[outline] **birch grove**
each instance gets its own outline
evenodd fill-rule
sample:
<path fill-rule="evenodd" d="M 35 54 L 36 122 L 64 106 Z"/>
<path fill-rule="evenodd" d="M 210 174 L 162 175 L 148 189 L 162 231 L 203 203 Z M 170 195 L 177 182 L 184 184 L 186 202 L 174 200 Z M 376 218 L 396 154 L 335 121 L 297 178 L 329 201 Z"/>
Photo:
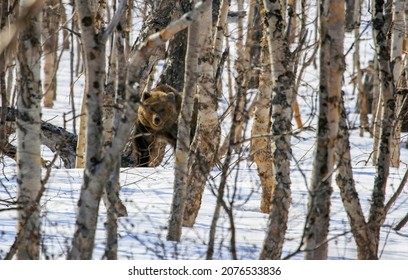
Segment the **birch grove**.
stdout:
<path fill-rule="evenodd" d="M 0 0 L 0 167 L 0 219 L 5 221 L 0 227 L 0 259 L 66 259 L 73 260 L 141 258 L 164 259 L 256 259 L 260 260 L 353 258 L 364 260 L 381 259 L 394 242 L 390 236 L 405 237 L 408 219 L 405 204 L 407 193 L 406 148 L 408 120 L 408 61 L 407 57 L 408 25 L 408 2 L 401 0 L 322 0 L 315 2 L 305 0 L 271 1 L 264 0 L 100 1 L 66 1 L 52 0 L 20 1 Z M 153 92 L 162 95 L 156 108 L 146 102 Z M 151 124 L 146 124 L 142 111 L 152 116 Z M 55 202 L 68 196 L 71 204 Z M 15 232 L 9 229 L 7 219 L 12 219 Z M 60 218 L 62 207 L 67 218 Z M 166 112 L 172 116 L 164 121 Z"/>

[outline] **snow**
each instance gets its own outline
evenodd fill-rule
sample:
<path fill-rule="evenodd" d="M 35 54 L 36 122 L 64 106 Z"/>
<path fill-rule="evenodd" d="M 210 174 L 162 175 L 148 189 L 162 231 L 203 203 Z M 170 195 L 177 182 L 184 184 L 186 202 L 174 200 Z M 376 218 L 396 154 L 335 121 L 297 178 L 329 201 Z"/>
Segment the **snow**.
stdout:
<path fill-rule="evenodd" d="M 166 241 L 166 229 L 172 197 L 173 171 L 170 157 L 167 165 L 155 168 L 127 168 L 121 170 L 121 197 L 128 209 L 129 217 L 119 218 L 119 259 L 201 259 L 205 258 L 210 226 L 216 201 L 211 189 L 217 186 L 219 171 L 215 167 L 211 173 L 211 179 L 205 190 L 201 209 L 195 225 L 191 228 L 183 228 L 182 240 L 179 244 Z M 82 169 L 54 169 L 47 184 L 47 188 L 41 203 L 42 213 L 42 243 L 43 251 L 40 258 L 62 259 L 66 257 L 67 249 L 70 245 L 74 229 L 76 204 L 78 200 L 81 185 Z M 232 172 L 228 184 L 230 195 L 232 188 L 237 188 L 237 195 L 234 202 L 234 219 L 236 231 L 236 245 L 239 259 L 256 259 L 263 241 L 268 215 L 259 213 L 260 187 L 255 166 L 245 160 Z M 294 153 L 299 161 L 299 165 L 293 164 L 291 171 L 292 185 L 292 201 L 283 257 L 293 252 L 299 245 L 304 227 L 312 161 L 313 132 L 300 132 L 303 141 L 294 138 Z M 381 233 L 381 259 L 408 259 L 408 228 L 403 228 L 399 233 L 391 229 L 408 211 L 408 193 L 406 188 L 402 194 L 391 209 Z M 331 211 L 330 234 L 329 259 L 356 259 L 355 246 L 337 187 L 334 185 Z M 362 206 L 367 213 L 376 169 L 369 164 L 365 166 L 360 163 L 368 159 L 370 149 L 371 138 L 361 138 L 357 135 L 358 131 L 353 131 L 351 139 L 353 145 L 354 175 Z M 14 240 L 16 211 L 1 211 L 0 216 L 0 255 L 3 257 Z M 230 230 L 228 218 L 224 213 L 218 224 L 214 259 L 230 259 Z M 15 164 L 7 159 L 3 171 L 5 175 L 0 181 L 4 187 L 0 188 L 1 200 L 9 197 L 6 190 L 13 198 L 16 194 Z M 105 206 L 101 203 L 94 258 L 99 259 L 103 257 L 105 237 L 103 224 L 106 218 Z M 398 169 L 392 168 L 388 180 L 387 193 L 389 197 L 397 187 L 406 168 L 403 163 L 403 168 Z M 402 149 L 401 159 L 406 159 L 408 154 L 406 149 Z M 292 259 L 303 259 L 302 253 L 298 253 Z M 236 185 L 233 180 L 238 172 L 238 179 Z"/>
<path fill-rule="evenodd" d="M 118 259 L 144 260 L 167 259 L 205 259 L 210 227 L 216 202 L 213 192 L 218 186 L 220 171 L 217 167 L 213 168 L 203 196 L 202 206 L 193 228 L 183 228 L 182 239 L 180 243 L 166 241 L 167 225 L 172 198 L 173 178 L 173 151 L 169 148 L 169 154 L 163 165 L 156 168 L 121 168 L 121 197 L 127 207 L 129 216 L 120 218 L 118 222 L 119 246 Z M 76 208 L 82 181 L 83 169 L 74 169 L 54 168 L 41 201 L 42 218 L 41 259 L 65 259 L 74 232 Z M 243 159 L 234 166 L 229 178 L 225 200 L 231 202 L 232 192 L 236 191 L 233 204 L 233 208 L 238 258 L 248 260 L 257 259 L 264 238 L 268 215 L 259 212 L 260 196 L 260 184 L 255 165 L 247 157 L 249 152 L 245 150 Z M 308 186 L 310 184 L 316 131 L 308 129 L 296 133 L 292 138 L 294 159 L 291 168 L 292 190 L 292 201 L 286 238 L 283 250 L 283 257 L 295 252 L 300 244 L 307 212 Z M 370 160 L 373 140 L 368 134 L 360 138 L 358 129 L 353 129 L 350 138 L 354 177 L 363 209 L 367 215 L 376 171 Z M 391 228 L 408 213 L 408 191 L 406 187 L 391 209 L 381 231 L 380 258 L 387 259 L 408 260 L 408 225 L 397 232 Z M 356 248 L 337 187 L 334 182 L 331 204 L 329 259 L 356 259 Z M 0 179 L 0 258 L 4 257 L 14 240 L 16 229 L 16 210 L 6 210 L 1 201 L 16 197 L 16 163 L 9 159 L 3 159 Z M 62 64 L 58 72 L 58 96 L 53 109 L 43 109 L 43 119 L 73 131 L 73 126 L 69 88 L 69 57 L 66 51 L 62 57 Z M 317 70 L 310 68 L 306 73 L 304 86 L 299 94 L 302 116 L 307 125 L 315 126 L 315 118 L 308 118 L 311 107 L 316 111 L 316 104 Z M 227 216 L 223 211 L 217 227 L 214 259 L 231 259 L 230 222 Z M 407 167 L 408 151 L 404 146 L 407 137 L 404 133 L 401 148 L 401 168 L 391 168 L 387 188 L 387 200 L 398 186 Z M 101 202 L 93 259 L 102 259 L 104 254 L 106 209 Z M 354 112 L 355 96 L 351 95 L 351 86 L 345 82 L 345 88 L 350 122 L 358 128 L 358 117 Z M 75 84 L 75 115 L 79 115 L 83 82 L 82 76 Z M 290 259 L 303 259 L 303 254 L 299 252 Z M 44 147 L 43 152 L 44 157 L 50 157 L 50 151 Z M 346 61 L 350 68 L 351 52 Z M 366 50 L 361 60 L 365 62 Z"/>

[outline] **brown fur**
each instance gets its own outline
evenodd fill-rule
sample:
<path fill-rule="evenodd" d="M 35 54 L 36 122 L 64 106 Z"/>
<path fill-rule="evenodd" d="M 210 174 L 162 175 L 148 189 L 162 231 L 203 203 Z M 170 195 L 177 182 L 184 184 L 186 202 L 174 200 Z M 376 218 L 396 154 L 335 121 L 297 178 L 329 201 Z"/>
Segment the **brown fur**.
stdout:
<path fill-rule="evenodd" d="M 175 146 L 177 135 L 177 128 L 178 116 L 180 111 L 182 98 L 179 93 L 168 85 L 164 85 L 155 88 L 152 91 L 143 93 L 140 105 L 138 111 L 138 116 L 139 124 L 144 126 L 148 132 L 165 139 L 169 143 Z"/>
<path fill-rule="evenodd" d="M 136 125 L 136 129 L 137 135 L 135 139 L 135 145 L 139 155 L 138 166 L 156 166 L 161 162 L 157 162 L 160 157 L 158 154 L 163 153 L 163 141 L 170 144 L 175 148 L 177 137 L 177 130 L 178 116 L 180 111 L 182 99 L 181 95 L 173 88 L 167 85 L 161 85 L 148 92 L 143 93 L 138 111 L 138 119 Z"/>

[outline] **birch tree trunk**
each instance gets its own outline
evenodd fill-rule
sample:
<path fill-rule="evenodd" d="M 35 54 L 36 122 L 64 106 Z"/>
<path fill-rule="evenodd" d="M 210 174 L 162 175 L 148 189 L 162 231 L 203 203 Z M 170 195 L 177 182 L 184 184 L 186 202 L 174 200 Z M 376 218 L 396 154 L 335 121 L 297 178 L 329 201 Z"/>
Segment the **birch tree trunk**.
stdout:
<path fill-rule="evenodd" d="M 105 43 L 102 38 L 102 34 L 95 30 L 96 23 L 87 0 L 78 0 L 76 5 L 79 16 L 79 23 L 81 34 L 83 49 L 86 80 L 84 92 L 86 103 L 86 131 L 85 162 L 84 177 L 78 204 L 78 210 L 76 222 L 76 228 L 71 250 L 68 255 L 68 259 L 90 259 L 92 256 L 100 200 L 104 186 L 98 181 L 93 179 L 98 166 L 102 159 L 102 155 L 104 142 L 102 116 L 103 118 L 103 97 L 105 77 Z"/>
<path fill-rule="evenodd" d="M 213 47 L 214 67 L 213 69 L 215 73 L 216 72 L 220 62 L 222 58 L 224 42 L 227 30 L 227 17 L 230 5 L 230 1 L 228 0 L 222 0 L 220 4 L 220 8 L 214 34 Z M 217 87 L 219 88 L 220 86 L 217 82 Z"/>
<path fill-rule="evenodd" d="M 128 138 L 131 124 L 135 119 L 136 114 L 134 110 L 135 104 L 138 100 L 135 96 L 131 95 L 126 99 L 126 114 L 115 120 L 117 124 L 114 136 L 111 143 L 104 147 L 103 122 L 103 99 L 105 75 L 105 52 L 106 42 L 119 22 L 125 6 L 125 0 L 122 0 L 117 11 L 113 17 L 111 23 L 106 28 L 98 28 L 100 22 L 92 17 L 91 6 L 86 0 L 77 2 L 80 20 L 80 27 L 82 34 L 86 72 L 87 76 L 85 88 L 87 117 L 86 158 L 83 183 L 81 189 L 76 222 L 76 227 L 71 249 L 68 255 L 68 259 L 88 259 L 92 257 L 100 200 L 103 192 L 106 188 L 111 205 L 116 206 L 116 201 L 112 197 L 118 198 L 115 192 L 119 178 L 118 168 L 122 150 Z M 116 257 L 115 247 L 116 238 L 110 239 L 108 234 L 108 242 L 106 251 L 111 259 Z M 109 207 L 108 214 L 111 220 L 113 210 L 113 222 L 117 221 L 115 216 L 116 212 L 115 207 Z M 108 228 L 110 234 L 115 231 L 116 227 L 109 223 Z M 137 68 L 132 68 L 136 73 L 131 75 L 139 75 L 141 71 Z M 144 61 L 137 61 L 142 65 L 137 65 L 142 68 Z M 134 79 L 132 79 L 132 83 L 129 87 L 133 87 Z"/>
<path fill-rule="evenodd" d="M 361 0 L 356 0 L 354 3 L 354 10 L 352 14 L 354 15 L 353 24 L 352 24 L 354 31 L 354 39 L 355 41 L 354 46 L 354 50 L 353 59 L 355 72 L 357 92 L 358 98 L 358 111 L 360 115 L 360 136 L 363 137 L 365 131 L 368 131 L 369 127 L 368 119 L 367 96 L 367 92 L 364 91 L 363 87 L 361 66 L 360 59 L 360 28 L 361 6 Z"/>
<path fill-rule="evenodd" d="M 76 153 L 75 168 L 84 168 L 85 166 L 85 155 L 86 135 L 86 128 L 87 130 L 86 123 L 86 118 L 87 120 L 86 113 L 87 115 L 86 108 L 86 96 L 84 93 L 82 100 L 80 113 L 79 128 L 77 145 L 76 149 Z"/>
<path fill-rule="evenodd" d="M 383 101 L 383 111 L 377 162 L 376 167 L 376 173 L 373 192 L 372 194 L 369 223 L 369 227 L 374 231 L 374 237 L 371 241 L 378 253 L 380 234 L 380 226 L 385 222 L 385 214 L 384 203 L 391 156 L 390 151 L 390 146 L 392 131 L 394 125 L 395 113 L 395 100 L 394 98 L 395 90 L 393 82 L 393 77 L 390 65 L 390 57 L 388 33 L 390 29 L 391 19 L 391 8 L 387 6 L 383 0 L 375 0 L 373 19 L 374 34 L 376 39 L 376 47 L 381 83 L 380 88 Z"/>
<path fill-rule="evenodd" d="M 381 127 L 381 117 L 383 114 L 382 112 L 383 108 L 382 97 L 380 89 L 379 69 L 378 64 L 378 60 L 376 57 L 374 61 L 373 86 L 373 103 L 372 107 L 373 111 L 372 116 L 372 123 L 373 145 L 373 155 L 372 157 L 373 165 L 376 165 L 378 156 L 378 151 Z"/>
<path fill-rule="evenodd" d="M 261 183 L 262 193 L 260 205 L 260 209 L 262 213 L 270 213 L 270 210 L 272 198 L 275 188 L 275 183 L 274 160 L 272 152 L 272 141 L 271 129 L 273 82 L 272 83 L 271 63 L 270 54 L 265 34 L 265 40 L 264 45 L 262 48 L 261 59 L 263 67 L 259 79 L 259 91 L 256 103 L 255 117 L 252 129 L 251 154 L 256 164 Z"/>
<path fill-rule="evenodd" d="M 86 88 L 85 88 L 82 99 L 81 106 L 79 125 L 78 137 L 76 153 L 76 161 L 75 168 L 85 168 L 86 162 L 86 153 L 85 155 L 86 147 L 86 135 L 88 134 L 87 129 L 88 129 L 87 124 L 87 104 L 86 106 L 87 101 Z M 90 0 L 88 3 L 88 8 L 90 13 L 89 15 L 92 19 L 94 21 L 96 17 L 97 9 L 96 0 Z M 81 53 L 83 54 L 78 57 L 82 57 L 83 61 L 86 59 L 84 51 L 84 45 L 78 45 L 83 48 Z M 89 84 L 88 80 L 88 76 L 86 73 L 85 78 L 85 85 Z M 93 22 L 94 30 L 96 30 L 96 22 Z M 82 23 L 78 22 L 79 28 L 81 31 L 81 24 Z M 78 6 L 75 2 L 76 11 Z M 85 64 L 85 73 L 87 68 Z"/>
<path fill-rule="evenodd" d="M 268 31 L 268 43 L 270 55 L 270 63 L 272 71 L 273 90 L 272 103 L 272 133 L 275 142 L 273 151 L 275 176 L 275 189 L 272 195 L 270 214 L 268 220 L 268 227 L 260 254 L 260 259 L 279 259 L 281 256 L 284 239 L 287 227 L 288 216 L 291 197 L 290 161 L 292 156 L 291 145 L 291 137 L 293 110 L 292 106 L 293 102 L 293 91 L 292 87 L 294 83 L 293 64 L 293 59 L 289 47 L 289 38 L 285 36 L 286 23 L 284 19 L 284 12 L 286 7 L 281 5 L 279 1 L 274 2 L 263 0 L 265 11 L 264 24 Z"/>
<path fill-rule="evenodd" d="M 391 58 L 392 68 L 394 87 L 396 86 L 401 76 L 402 66 L 402 49 L 404 34 L 404 16 L 403 12 L 405 0 L 393 0 L 393 24 L 391 36 Z M 392 132 L 392 136 L 390 150 L 391 148 L 391 167 L 399 167 L 400 163 L 400 151 L 401 131 L 402 119 L 397 117 Z M 403 95 L 396 95 L 395 105 L 397 109 L 402 107 Z"/>
<path fill-rule="evenodd" d="M 243 45 L 244 40 L 244 27 L 241 19 L 238 19 L 238 31 L 237 29 L 238 38 L 236 46 L 237 57 L 235 61 L 236 77 L 236 96 L 240 98 L 238 105 L 239 106 L 238 117 L 239 122 L 237 124 L 233 133 L 235 149 L 237 152 L 239 149 L 237 144 L 241 141 L 243 137 L 244 127 L 248 121 L 247 102 L 247 94 L 250 70 L 251 63 L 250 50 L 252 43 L 252 28 L 255 11 L 254 7 L 256 0 L 250 0 L 247 21 L 247 31 L 245 45 Z M 237 0 L 238 11 L 244 10 L 244 0 Z M 229 143 L 228 139 L 226 139 L 225 143 Z"/>
<path fill-rule="evenodd" d="M 196 92 L 197 81 L 199 74 L 198 69 L 198 59 L 202 45 L 200 33 L 203 26 L 201 23 L 204 17 L 205 12 L 201 12 L 197 19 L 193 20 L 188 30 L 188 44 L 185 62 L 186 68 L 185 73 L 182 105 L 178 123 L 178 129 L 176 153 L 174 188 L 173 197 L 170 216 L 168 226 L 167 240 L 180 241 L 187 196 L 188 172 L 188 166 L 190 155 L 190 134 L 195 92 Z M 210 9 L 211 2 L 207 0 L 204 4 Z"/>
<path fill-rule="evenodd" d="M 29 19 L 29 22 L 25 31 L 20 34 L 18 42 L 18 51 L 17 55 L 19 78 L 18 82 L 17 115 L 16 121 L 17 125 L 17 177 L 18 197 L 17 201 L 19 206 L 17 227 L 18 235 L 22 236 L 17 253 L 17 259 L 38 259 L 41 234 L 40 229 L 40 208 L 37 199 L 41 189 L 41 162 L 40 149 L 41 127 L 41 100 L 42 96 L 41 83 L 41 67 L 40 16 L 36 16 Z M 20 14 L 24 14 L 30 7 L 29 1 L 22 1 L 19 6 Z"/>
<path fill-rule="evenodd" d="M 192 154 L 192 163 L 189 167 L 189 172 L 187 181 L 188 189 L 186 207 L 184 212 L 183 225 L 193 227 L 201 204 L 201 200 L 209 172 L 214 165 L 215 156 L 219 145 L 221 131 L 217 113 L 217 92 L 215 89 L 213 49 L 212 18 L 212 12 L 209 8 L 203 15 L 200 21 L 200 33 L 201 37 L 199 41 L 202 47 L 197 63 L 199 64 L 197 69 L 199 74 L 198 83 L 198 114 L 197 127 L 194 139 L 191 145 Z M 187 63 L 194 63 L 192 60 Z"/>
<path fill-rule="evenodd" d="M 88 107 L 87 102 L 86 85 L 89 85 L 88 74 L 85 74 L 85 88 L 81 104 L 80 121 L 79 127 L 77 147 L 76 168 L 85 168 L 86 164 L 87 135 L 89 135 L 88 128 L 88 118 L 89 118 L 87 109 Z M 87 2 L 90 15 L 92 21 L 93 29 L 95 33 L 99 30 L 98 25 L 100 28 L 101 24 L 104 2 L 105 1 L 101 1 L 101 4 L 98 9 L 98 0 L 91 0 Z M 86 64 L 85 59 L 86 61 L 85 47 L 86 46 L 82 45 L 82 57 L 85 64 Z M 79 29 L 81 30 L 81 24 L 82 23 L 78 22 Z M 75 3 L 77 9 L 79 4 Z M 85 71 L 87 71 L 87 66 L 85 65 Z M 87 40 L 92 40 L 88 38 Z"/>
<path fill-rule="evenodd" d="M 43 84 L 44 88 L 44 100 L 43 98 L 44 106 L 47 107 L 52 108 L 56 95 L 57 77 L 56 73 L 58 66 L 57 60 L 58 38 L 58 30 L 59 16 L 58 12 L 59 8 L 59 0 L 46 0 L 45 7 L 43 12 L 42 33 L 44 60 L 43 72 L 44 80 Z"/>
<path fill-rule="evenodd" d="M 319 113 L 316 148 L 314 158 L 308 208 L 308 217 L 305 239 L 306 250 L 305 259 L 327 259 L 328 249 L 327 238 L 329 229 L 330 213 L 330 198 L 332 191 L 331 181 L 335 158 L 335 151 L 338 131 L 339 117 L 339 105 L 341 97 L 341 89 L 343 74 L 345 66 L 343 49 L 344 37 L 345 14 L 344 9 L 344 1 L 338 0 L 321 0 L 320 5 L 320 82 Z"/>
<path fill-rule="evenodd" d="M 105 107 L 104 130 L 106 140 L 105 145 L 107 148 L 111 144 L 114 133 L 119 124 L 121 112 L 117 108 L 122 107 L 125 99 L 126 67 L 124 40 L 125 34 L 124 28 L 126 23 L 126 17 L 121 16 L 121 19 L 112 37 L 113 41 L 110 68 L 109 66 L 108 84 L 107 88 L 110 88 L 110 93 L 107 89 L 105 93 L 105 98 L 109 96 L 110 98 L 105 99 L 104 104 L 108 99 L 111 104 L 111 114 L 107 114 L 107 111 Z M 107 184 L 104 196 L 104 200 L 107 211 L 107 220 L 105 224 L 106 232 L 106 238 L 105 255 L 107 259 L 112 260 L 117 259 L 118 241 L 118 231 L 117 218 L 127 216 L 127 211 L 125 206 L 119 198 L 120 186 L 119 180 L 120 174 L 121 155 L 118 155 L 113 171 Z M 116 14 L 123 14 L 126 7 L 126 1 L 121 1 L 116 10 Z"/>
<path fill-rule="evenodd" d="M 182 92 L 184 84 L 185 59 L 180 59 L 185 57 L 187 48 L 187 30 L 183 30 L 175 35 L 174 38 L 169 41 L 169 45 L 167 51 L 168 54 L 166 60 L 164 68 L 157 84 L 169 84 L 178 91 Z M 175 20 L 181 17 L 185 13 L 191 10 L 191 5 L 189 0 L 183 0 L 181 1 L 176 1 L 175 6 L 170 13 L 171 20 Z M 173 6 L 174 1 L 169 1 L 169 5 Z"/>
<path fill-rule="evenodd" d="M 357 245 L 357 255 L 358 259 L 377 259 L 377 252 L 375 246 L 372 246 L 372 233 L 369 229 L 365 219 L 363 211 L 359 200 L 358 193 L 355 187 L 355 182 L 353 178 L 352 165 L 350 150 L 349 133 L 349 128 L 347 124 L 347 114 L 344 105 L 344 99 L 342 98 L 340 105 L 341 109 L 338 138 L 336 149 L 337 157 L 337 168 L 336 181 L 339 188 L 344 208 L 347 214 L 353 236 Z"/>
<path fill-rule="evenodd" d="M 345 29 L 348 33 L 349 32 L 356 28 L 356 24 L 355 20 L 357 15 L 355 14 L 358 12 L 355 8 L 356 6 L 356 2 L 359 2 L 359 0 L 346 0 L 346 8 L 345 25 Z"/>

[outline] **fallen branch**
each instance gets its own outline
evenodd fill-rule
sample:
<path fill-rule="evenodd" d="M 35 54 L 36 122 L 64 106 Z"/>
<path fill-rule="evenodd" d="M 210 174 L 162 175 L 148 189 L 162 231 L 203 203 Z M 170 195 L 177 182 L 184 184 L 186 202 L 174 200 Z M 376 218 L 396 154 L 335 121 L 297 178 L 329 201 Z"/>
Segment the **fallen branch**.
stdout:
<path fill-rule="evenodd" d="M 41 121 L 41 144 L 49 148 L 53 153 L 58 153 L 60 157 L 64 164 L 64 167 L 69 169 L 75 167 L 76 153 L 77 139 L 78 139 L 77 135 L 70 132 L 63 128 L 44 121 Z M 131 167 L 136 165 L 137 161 L 129 155 L 122 155 L 121 166 L 124 167 Z M 6 110 L 6 117 L 5 121 L 10 122 L 16 122 L 17 109 L 7 107 Z M 11 158 L 15 158 L 16 150 L 14 146 L 9 143 L 5 149 L 3 146 L 2 150 L 5 155 Z"/>

